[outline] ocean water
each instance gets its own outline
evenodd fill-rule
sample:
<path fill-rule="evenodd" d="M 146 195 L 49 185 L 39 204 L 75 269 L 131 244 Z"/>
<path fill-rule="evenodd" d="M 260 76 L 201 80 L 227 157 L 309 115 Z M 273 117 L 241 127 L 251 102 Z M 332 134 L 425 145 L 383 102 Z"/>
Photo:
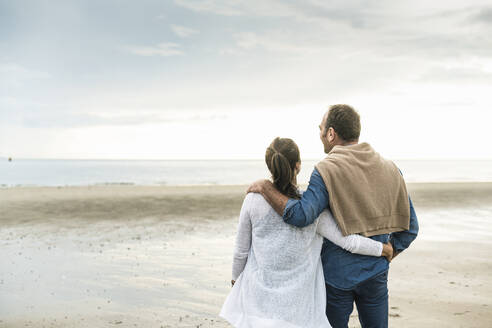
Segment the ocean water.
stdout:
<path fill-rule="evenodd" d="M 207 184 L 220 185 L 247 184 L 255 180 L 270 177 L 264 161 L 260 160 L 61 160 L 15 159 L 11 162 L 1 158 L 0 163 L 0 187 L 25 186 L 58 186 L 112 184 L 159 185 L 202 185 Z M 479 182 L 492 181 L 492 160 L 441 160 L 437 161 L 423 160 L 394 160 L 402 171 L 407 182 Z M 307 183 L 317 160 L 305 160 L 302 164 L 301 174 L 297 177 L 299 183 Z"/>

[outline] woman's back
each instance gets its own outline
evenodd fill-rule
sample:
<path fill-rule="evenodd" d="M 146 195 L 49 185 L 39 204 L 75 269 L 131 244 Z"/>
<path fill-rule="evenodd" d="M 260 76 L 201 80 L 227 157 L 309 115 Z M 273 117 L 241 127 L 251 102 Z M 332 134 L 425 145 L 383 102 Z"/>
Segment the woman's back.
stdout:
<path fill-rule="evenodd" d="M 221 314 L 237 327 L 330 327 L 324 312 L 325 296 L 324 280 L 320 256 L 322 237 L 316 233 L 317 222 L 303 229 L 297 228 L 284 223 L 282 219 L 260 194 L 251 193 L 246 196 L 241 213 L 239 234 L 236 243 L 245 245 L 244 250 L 250 244 L 246 265 L 224 305 Z M 232 268 L 237 272 L 243 268 Z"/>
<path fill-rule="evenodd" d="M 318 262 L 320 252 L 322 243 L 322 237 L 316 234 L 316 222 L 304 229 L 300 229 L 285 223 L 280 215 L 277 214 L 274 210 L 260 194 L 250 193 L 247 197 L 247 201 L 252 228 L 251 256 L 255 259 L 258 266 L 258 270 L 265 271 L 270 271 L 276 275 L 269 275 L 267 280 L 271 280 L 277 276 L 299 278 L 296 273 L 302 272 L 305 266 L 311 265 Z M 281 279 L 281 281 L 272 283 L 284 283 L 285 279 Z"/>

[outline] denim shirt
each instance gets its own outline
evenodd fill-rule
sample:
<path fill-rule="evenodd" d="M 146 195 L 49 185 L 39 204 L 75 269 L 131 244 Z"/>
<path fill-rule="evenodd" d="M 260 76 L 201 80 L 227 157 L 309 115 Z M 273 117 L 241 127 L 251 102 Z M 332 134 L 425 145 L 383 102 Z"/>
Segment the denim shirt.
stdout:
<path fill-rule="evenodd" d="M 326 283 L 336 288 L 344 290 L 350 290 L 366 280 L 386 271 L 389 269 L 389 264 L 385 257 L 373 257 L 349 253 L 328 240 L 324 239 L 321 255 L 325 279 Z M 329 209 L 329 195 L 323 180 L 319 172 L 315 168 L 311 176 L 307 190 L 302 194 L 302 198 L 298 200 L 293 199 L 289 199 L 283 214 L 283 218 L 286 223 L 299 227 L 304 227 L 313 223 L 318 216 L 325 208 Z M 387 234 L 377 235 L 369 238 L 385 243 L 391 240 L 395 252 L 400 252 L 406 249 L 415 239 L 418 233 L 419 228 L 416 214 L 411 200 L 409 196 L 410 206 L 410 225 L 409 230 Z"/>

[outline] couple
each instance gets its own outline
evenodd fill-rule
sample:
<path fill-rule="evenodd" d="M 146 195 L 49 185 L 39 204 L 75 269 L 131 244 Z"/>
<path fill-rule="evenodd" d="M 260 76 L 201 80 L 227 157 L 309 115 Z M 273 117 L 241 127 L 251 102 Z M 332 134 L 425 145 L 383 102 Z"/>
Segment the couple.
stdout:
<path fill-rule="evenodd" d="M 392 162 L 384 159 L 366 143 L 358 143 L 360 132 L 360 118 L 358 113 L 349 105 L 332 105 L 324 116 L 320 127 L 320 137 L 327 157 L 318 163 L 312 173 L 307 190 L 302 193 L 297 189 L 296 177 L 300 170 L 300 157 L 297 145 L 290 139 L 276 138 L 267 149 L 265 159 L 273 181 L 261 180 L 251 184 L 241 209 L 233 260 L 232 281 L 233 287 L 219 314 L 235 327 L 323 327 L 346 328 L 355 302 L 362 327 L 388 327 L 388 297 L 387 280 L 390 261 L 410 245 L 418 234 L 418 222 L 401 173 Z"/>

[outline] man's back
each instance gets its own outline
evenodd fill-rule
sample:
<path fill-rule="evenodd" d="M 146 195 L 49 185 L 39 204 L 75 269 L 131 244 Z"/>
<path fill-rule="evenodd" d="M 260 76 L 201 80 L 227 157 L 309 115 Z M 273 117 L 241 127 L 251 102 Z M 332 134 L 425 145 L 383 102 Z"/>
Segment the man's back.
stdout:
<path fill-rule="evenodd" d="M 327 240 L 324 240 L 321 257 L 323 264 L 326 283 L 334 287 L 342 289 L 350 289 L 368 279 L 388 270 L 389 265 L 386 259 L 369 257 L 349 253 L 340 248 Z M 307 190 L 303 194 L 300 200 L 289 200 L 285 209 L 283 217 L 285 222 L 301 227 L 311 224 L 317 216 L 319 212 L 329 207 L 329 195 L 320 173 L 314 168 Z M 407 248 L 417 235 L 418 229 L 417 218 L 410 198 L 409 200 L 410 208 L 410 228 L 408 231 L 396 232 L 391 235 L 387 234 L 372 236 L 372 239 L 385 243 L 391 240 L 396 252 L 400 252 Z"/>
<path fill-rule="evenodd" d="M 359 233 L 369 236 L 384 234 L 398 231 L 409 230 L 409 205 L 407 189 L 404 180 L 395 164 L 391 161 L 384 158 L 367 143 L 361 143 L 348 146 L 335 146 L 324 159 L 315 166 L 322 178 L 329 195 L 329 206 L 344 235 Z"/>

